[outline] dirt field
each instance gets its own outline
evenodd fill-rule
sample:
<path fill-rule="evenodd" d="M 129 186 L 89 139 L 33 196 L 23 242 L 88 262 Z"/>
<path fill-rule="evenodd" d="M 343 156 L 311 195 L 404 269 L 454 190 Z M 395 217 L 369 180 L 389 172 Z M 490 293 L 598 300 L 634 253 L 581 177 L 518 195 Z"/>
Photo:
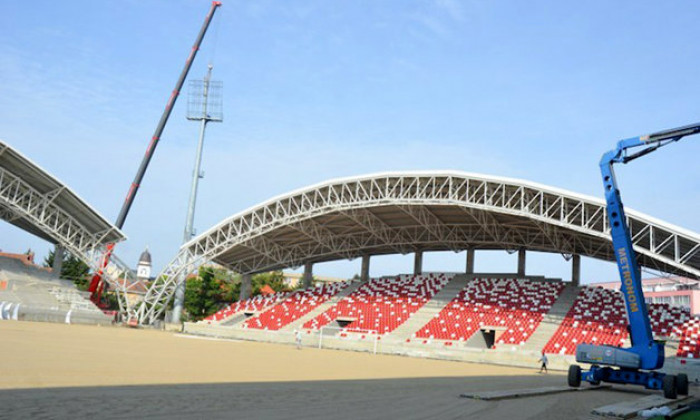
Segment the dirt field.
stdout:
<path fill-rule="evenodd" d="M 305 348 L 300 351 L 291 346 L 245 342 L 219 341 L 187 337 L 158 331 L 40 323 L 0 322 L 0 418 L 98 418 L 106 419 L 157 418 L 170 419 L 210 418 L 301 419 L 443 419 L 525 419 L 532 418 L 565 419 L 590 418 L 590 409 L 615 402 L 636 399 L 649 392 L 634 389 L 578 392 L 492 402 L 460 398 L 461 393 L 564 385 L 566 379 L 560 374 L 537 375 L 534 361 L 532 370 L 463 363 Z"/>
<path fill-rule="evenodd" d="M 292 346 L 238 341 L 219 341 L 179 335 L 159 331 L 43 323 L 17 322 L 0 322 L 3 352 L 0 361 L 0 389 L 17 388 L 161 384 L 260 382 L 407 378 L 529 375 L 535 371 L 536 360 L 531 370 L 455 362 L 430 360 L 308 348 L 297 350 Z"/>

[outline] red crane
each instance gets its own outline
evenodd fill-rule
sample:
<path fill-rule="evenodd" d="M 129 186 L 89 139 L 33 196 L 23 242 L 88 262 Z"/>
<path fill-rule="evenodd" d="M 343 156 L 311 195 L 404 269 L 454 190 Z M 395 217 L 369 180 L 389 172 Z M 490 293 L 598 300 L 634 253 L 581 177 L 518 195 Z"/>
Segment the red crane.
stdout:
<path fill-rule="evenodd" d="M 120 229 L 123 227 L 124 223 L 154 152 L 177 99 L 200 46 L 217 8 L 221 6 L 221 1 L 213 1 L 212 4 L 183 68 L 149 144 L 140 166 L 131 185 L 115 224 Z M 91 299 L 99 304 L 104 287 L 103 275 L 105 269 L 109 263 L 115 244 L 107 244 L 107 246 L 100 265 L 100 269 L 93 275 L 88 289 L 91 293 Z"/>

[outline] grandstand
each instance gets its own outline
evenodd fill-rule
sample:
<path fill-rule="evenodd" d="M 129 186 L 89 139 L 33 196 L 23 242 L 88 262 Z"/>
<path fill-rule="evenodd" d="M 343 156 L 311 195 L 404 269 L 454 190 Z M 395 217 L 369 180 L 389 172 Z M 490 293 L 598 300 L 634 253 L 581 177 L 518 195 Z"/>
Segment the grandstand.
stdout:
<path fill-rule="evenodd" d="M 380 341 L 377 351 L 385 353 L 523 366 L 530 366 L 541 351 L 550 354 L 553 368 L 565 369 L 572 362 L 576 344 L 584 343 L 626 345 L 627 338 L 625 309 L 620 292 L 598 287 L 578 287 L 558 279 L 500 274 L 425 273 L 420 275 L 404 275 L 374 278 L 358 284 L 347 283 L 340 287 L 345 296 L 317 287 L 291 294 L 281 293 L 251 298 L 227 307 L 199 323 L 185 323 L 185 331 L 196 334 L 262 341 L 291 343 L 291 328 L 303 330 L 305 345 L 318 345 L 323 327 L 334 327 L 322 334 L 324 347 L 352 350 L 373 351 L 369 338 L 374 333 Z M 700 320 L 691 316 L 687 308 L 672 307 L 666 304 L 648 304 L 655 337 L 667 341 L 667 355 L 676 357 L 668 361 L 667 368 L 689 367 L 689 360 L 700 358 Z"/>
<path fill-rule="evenodd" d="M 37 266 L 18 255 L 2 254 L 0 258 L 0 319 L 5 319 L 49 322 L 97 324 L 111 324 L 114 317 L 106 314 L 91 302 L 88 293 L 79 291 L 71 280 L 65 280 L 56 278 L 51 271 Z"/>
<path fill-rule="evenodd" d="M 177 285 L 196 265 L 211 261 L 242 275 L 242 298 L 199 323 L 186 323 L 185 332 L 260 341 L 290 343 L 295 330 L 304 331 L 303 345 L 318 345 L 323 337 L 325 347 L 354 350 L 376 350 L 383 353 L 528 366 L 541 351 L 552 355 L 552 367 L 565 368 L 571 363 L 575 346 L 580 343 L 625 344 L 627 339 L 625 308 L 617 290 L 579 286 L 581 256 L 611 261 L 613 256 L 602 200 L 526 181 L 452 171 L 434 172 L 384 173 L 333 180 L 279 196 L 228 218 L 185 244 L 147 290 L 140 306 L 121 305 L 125 316 L 144 325 L 158 325 Z M 9 146 L 0 144 L 6 150 L 0 170 L 36 196 L 37 206 L 54 206 L 55 218 L 86 227 L 79 237 L 66 235 L 63 225 L 48 226 L 39 214 L 30 213 L 15 196 L 0 196 L 1 214 L 16 225 L 64 247 L 94 267 L 97 253 L 106 242 L 123 240 L 123 235 L 68 189 Z M 94 308 L 72 285 L 5 263 L 0 280 L 1 315 L 15 319 L 41 319 L 65 322 L 68 313 L 72 322 L 103 322 L 110 318 Z M 691 278 L 700 277 L 700 238 L 697 234 L 629 210 L 630 224 L 641 266 Z M 683 360 L 698 358 L 697 326 L 687 309 L 651 302 L 650 311 L 655 335 L 668 341 L 669 352 Z M 256 297 L 246 296 L 253 273 L 304 266 L 303 290 Z M 562 254 L 572 262 L 571 282 L 525 274 L 527 250 Z M 357 258 L 361 259 L 360 281 L 333 282 L 311 287 L 314 263 Z M 375 255 L 414 253 L 414 273 L 370 279 L 370 259 Z M 474 273 L 476 250 L 511 250 L 518 253 L 517 271 L 501 273 Z M 424 273 L 421 267 L 424 252 L 466 250 L 466 271 L 459 273 Z M 28 173 L 23 184 L 16 172 Z M 29 315 L 36 306 L 43 315 Z"/>
<path fill-rule="evenodd" d="M 467 251 L 467 274 L 473 274 L 476 250 L 510 250 L 518 253 L 517 277 L 526 276 L 526 251 L 548 252 L 563 255 L 572 263 L 571 281 L 577 286 L 580 282 L 580 266 L 582 256 L 613 262 L 614 258 L 606 217 L 605 203 L 599 199 L 527 181 L 454 171 L 382 173 L 332 180 L 284 194 L 227 218 L 185 244 L 159 275 L 165 281 L 154 283 L 144 298 L 144 303 L 133 316 L 145 325 L 158 323 L 168 300 L 172 298 L 177 284 L 192 267 L 192 260 L 201 263 L 212 261 L 242 275 L 243 290 L 249 290 L 250 278 L 253 273 L 304 266 L 304 287 L 310 286 L 314 264 L 328 261 L 361 259 L 361 281 L 368 282 L 372 255 L 415 254 L 414 275 L 421 274 L 423 253 L 433 251 Z M 629 209 L 628 214 L 635 247 L 641 267 L 691 278 L 700 278 L 700 235 Z"/>
<path fill-rule="evenodd" d="M 161 272 L 170 280 L 151 287 L 138 316 L 145 325 L 158 320 L 159 303 L 174 287 L 178 274 L 193 260 L 210 260 L 243 274 L 243 285 L 250 282 L 250 273 L 303 266 L 305 291 L 242 300 L 225 308 L 202 322 L 184 324 L 185 333 L 267 342 L 293 343 L 293 330 L 303 330 L 303 344 L 307 346 L 532 367 L 542 352 L 549 354 L 552 368 L 565 370 L 573 361 L 577 343 L 628 344 L 625 308 L 619 291 L 580 285 L 581 256 L 610 261 L 614 259 L 605 217 L 605 205 L 601 200 L 525 181 L 458 172 L 406 173 L 383 173 L 330 181 L 282 195 L 226 219 L 184 245 L 175 260 Z M 693 279 L 700 276 L 700 237 L 694 233 L 630 210 L 628 216 L 641 266 Z M 688 360 L 698 355 L 693 319 L 688 309 L 648 302 L 654 335 L 668 342 L 668 371 L 695 369 L 690 377 L 700 379 L 700 370 Z M 337 291 L 309 288 L 314 263 L 353 258 L 360 258 L 360 279 Z M 563 254 L 571 263 L 571 282 L 526 274 L 527 250 Z M 414 273 L 372 278 L 368 275 L 372 255 L 414 253 Z M 460 273 L 423 273 L 422 262 L 424 252 L 466 250 L 466 269 Z M 517 270 L 494 273 L 475 273 L 476 250 L 506 249 L 517 252 Z"/>
<path fill-rule="evenodd" d="M 486 348 L 492 348 L 499 344 L 510 344 L 523 345 L 535 331 L 542 319 L 564 288 L 564 284 L 560 282 L 544 282 L 530 281 L 513 278 L 477 278 L 467 284 L 461 292 L 436 317 L 414 334 L 417 339 L 438 339 L 464 342 L 469 340 L 476 332 L 487 334 Z"/>
<path fill-rule="evenodd" d="M 123 233 L 100 214 L 66 185 L 8 144 L 0 140 L 0 219 L 42 239 L 55 246 L 54 270 L 59 273 L 64 251 L 68 252 L 92 268 L 102 267 L 102 258 L 107 244 L 113 244 L 126 239 Z M 23 289 L 29 280 L 36 291 L 42 288 L 41 284 L 50 289 L 57 288 L 57 295 L 71 294 L 66 287 L 58 287 L 59 282 L 52 280 L 45 284 L 45 273 L 35 270 L 26 271 L 26 267 L 18 266 L 11 261 L 5 261 L 6 267 L 0 267 L 8 278 L 6 282 L 11 282 L 14 291 L 5 291 L 6 305 L 23 305 L 18 314 L 29 311 L 30 306 L 38 311 L 39 315 L 26 315 L 26 320 L 35 317 L 39 320 L 55 320 L 62 323 L 66 317 L 57 315 L 66 305 L 56 304 L 49 298 L 29 297 L 32 293 Z M 124 281 L 132 272 L 114 255 L 113 260 L 104 270 L 109 285 L 118 290 L 117 296 L 121 308 L 130 307 L 126 294 L 133 285 Z M 70 302 L 74 311 L 82 298 L 60 297 L 61 301 Z M 92 313 L 90 305 L 82 305 L 85 313 Z M 86 317 L 87 322 L 93 322 L 93 317 Z M 96 322 L 105 322 L 99 316 Z"/>

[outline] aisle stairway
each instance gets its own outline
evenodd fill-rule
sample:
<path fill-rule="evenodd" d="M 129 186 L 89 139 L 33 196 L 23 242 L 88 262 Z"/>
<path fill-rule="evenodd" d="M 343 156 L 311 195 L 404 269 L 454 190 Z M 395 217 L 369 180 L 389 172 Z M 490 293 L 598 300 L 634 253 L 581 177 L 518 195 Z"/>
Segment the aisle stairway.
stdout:
<path fill-rule="evenodd" d="M 219 322 L 219 324 L 223 326 L 238 326 L 244 321 L 250 318 L 261 315 L 274 307 L 276 303 L 266 306 L 259 310 L 254 312 L 251 316 L 247 315 L 245 311 L 237 313 Z"/>
<path fill-rule="evenodd" d="M 567 284 L 557 300 L 552 306 L 549 311 L 544 317 L 536 330 L 525 343 L 522 347 L 522 350 L 541 351 L 559 327 L 573 304 L 578 294 L 580 288 L 574 286 L 570 283 Z"/>
<path fill-rule="evenodd" d="M 290 292 L 278 292 L 274 294 L 266 296 L 258 295 L 242 301 L 236 302 L 199 322 L 211 324 L 213 323 L 225 326 L 234 326 L 249 318 L 249 314 L 254 314 L 251 316 L 257 316 L 267 311 L 289 296 Z"/>
<path fill-rule="evenodd" d="M 444 308 L 451 300 L 455 298 L 468 282 L 474 279 L 474 275 L 458 274 L 451 279 L 429 302 L 424 305 L 406 321 L 394 330 L 387 338 L 388 339 L 403 341 L 412 337 L 414 333 L 426 324 L 444 309 Z"/>

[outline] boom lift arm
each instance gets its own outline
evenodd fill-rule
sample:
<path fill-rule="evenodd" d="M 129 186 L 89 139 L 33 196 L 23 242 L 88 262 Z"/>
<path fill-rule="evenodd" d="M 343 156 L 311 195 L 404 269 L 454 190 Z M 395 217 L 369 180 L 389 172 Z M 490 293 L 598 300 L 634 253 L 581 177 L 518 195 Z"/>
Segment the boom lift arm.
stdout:
<path fill-rule="evenodd" d="M 576 365 L 571 366 L 569 372 L 569 386 L 579 386 L 582 379 L 594 384 L 603 381 L 617 383 L 642 385 L 649 389 L 663 389 L 666 398 L 676 398 L 676 393 L 687 394 L 687 376 L 683 374 L 676 376 L 654 371 L 663 367 L 664 361 L 664 343 L 654 340 L 642 289 L 641 272 L 638 264 L 613 167 L 616 163 L 627 163 L 687 136 L 700 133 L 700 124 L 695 124 L 619 141 L 616 148 L 604 154 L 599 163 L 605 191 L 605 196 L 613 246 L 621 281 L 621 290 L 625 301 L 629 324 L 631 347 L 627 348 L 587 344 L 577 346 L 576 361 L 594 364 L 589 371 L 581 372 L 580 367 Z M 609 365 L 604 368 L 597 365 Z"/>

